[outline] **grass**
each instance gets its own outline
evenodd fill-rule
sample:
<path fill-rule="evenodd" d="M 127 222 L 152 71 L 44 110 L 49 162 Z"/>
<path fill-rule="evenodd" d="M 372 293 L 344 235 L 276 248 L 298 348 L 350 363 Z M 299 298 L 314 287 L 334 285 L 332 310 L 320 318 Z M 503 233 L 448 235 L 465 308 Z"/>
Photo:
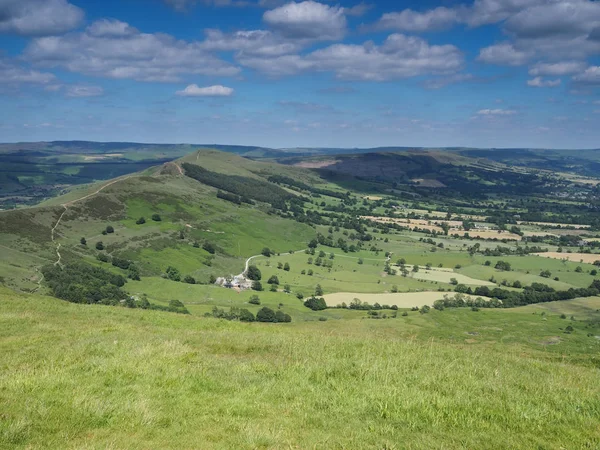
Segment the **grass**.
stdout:
<path fill-rule="evenodd" d="M 582 347 L 583 332 L 566 335 L 558 345 L 546 346 L 524 340 L 523 335 L 540 340 L 558 333 L 562 319 L 512 311 L 447 311 L 387 320 L 295 321 L 288 325 L 245 324 L 149 311 L 71 304 L 39 296 L 35 297 L 0 292 L 0 448 L 190 448 L 202 443 L 202 448 L 416 448 L 596 448 L 600 443 L 600 407 L 596 368 L 583 361 L 571 363 L 568 355 L 599 350 L 596 339 L 586 340 L 593 350 Z"/>

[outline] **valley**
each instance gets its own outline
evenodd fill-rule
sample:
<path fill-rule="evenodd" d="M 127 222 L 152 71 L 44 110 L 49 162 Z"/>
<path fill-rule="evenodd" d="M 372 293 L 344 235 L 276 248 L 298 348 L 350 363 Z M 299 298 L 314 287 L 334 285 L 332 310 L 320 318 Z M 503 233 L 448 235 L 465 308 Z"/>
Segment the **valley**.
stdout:
<path fill-rule="evenodd" d="M 493 163 L 449 157 L 423 168 L 431 154 L 352 154 L 356 161 L 333 172 L 329 166 L 283 162 L 203 148 L 169 161 L 110 180 L 80 186 L 34 206 L 0 212 L 0 320 L 4 324 L 0 341 L 10 362 L 0 379 L 4 403 L 9 406 L 0 437 L 14 446 L 60 440 L 59 436 L 39 426 L 39 412 L 22 410 L 17 401 L 24 384 L 42 393 L 65 378 L 77 385 L 92 369 L 99 381 L 75 389 L 75 396 L 48 409 L 47 421 L 63 420 L 78 447 L 84 433 L 97 446 L 124 441 L 113 420 L 129 414 L 132 429 L 147 442 L 164 447 L 177 430 L 170 416 L 179 410 L 190 411 L 188 439 L 207 439 L 241 448 L 268 447 L 285 440 L 304 447 L 326 438 L 344 448 L 354 438 L 378 447 L 422 434 L 424 449 L 450 442 L 450 447 L 486 447 L 470 423 L 484 428 L 506 446 L 546 446 L 557 442 L 584 446 L 598 441 L 595 380 L 600 346 L 600 224 L 594 185 L 585 184 L 586 199 L 567 202 L 554 190 L 574 182 L 504 167 L 530 187 L 526 192 L 489 183 L 489 177 L 464 169 L 497 171 Z M 444 188 L 411 181 L 423 170 L 444 181 Z M 19 342 L 49 338 L 36 357 L 30 347 L 20 352 Z M 555 421 L 554 432 L 541 436 L 531 432 L 551 415 Z M 506 420 L 505 408 L 529 408 L 528 418 Z M 362 167 L 380 159 L 390 172 L 365 173 Z M 334 395 L 344 399 L 333 411 L 321 401 Z M 224 417 L 228 424 L 217 432 L 201 431 L 215 426 L 215 417 Z M 457 407 L 470 391 L 478 408 Z M 295 411 L 270 407 L 282 395 Z M 455 417 L 436 433 L 426 432 L 442 418 Z M 206 401 L 216 404 L 200 416 L 190 413 Z M 40 373 L 43 362 L 59 360 L 65 363 Z M 74 416 L 83 404 L 87 420 L 81 425 Z M 357 433 L 348 437 L 340 430 L 355 422 Z M 309 423 L 312 431 L 301 435 L 291 429 Z M 161 399 L 165 388 L 175 400 L 167 406 Z M 273 433 L 282 415 L 290 426 Z M 114 395 L 125 395 L 133 402 L 127 408 Z M 483 395 L 490 381 L 498 397 Z M 43 396 L 33 397 L 37 409 L 46 404 Z M 107 410 L 100 401 L 107 395 L 114 406 Z M 67 314 L 70 326 L 57 332 Z M 221 431 L 229 428 L 240 431 L 231 436 Z M 105 390 L 111 385 L 120 386 L 114 394 Z M 241 388 L 240 379 L 253 382 Z M 368 427 L 358 425 L 368 416 Z M 134 343 L 143 334 L 148 341 Z M 259 394 L 261 401 L 246 401 Z M 422 407 L 432 401 L 436 409 Z"/>

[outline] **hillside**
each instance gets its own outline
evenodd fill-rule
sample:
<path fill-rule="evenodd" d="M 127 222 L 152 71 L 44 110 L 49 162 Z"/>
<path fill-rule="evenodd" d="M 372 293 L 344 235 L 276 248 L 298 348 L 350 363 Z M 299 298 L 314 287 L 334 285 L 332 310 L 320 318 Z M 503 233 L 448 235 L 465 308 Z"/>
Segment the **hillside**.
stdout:
<path fill-rule="evenodd" d="M 589 359 L 576 357 L 584 350 L 580 333 L 565 335 L 558 330 L 565 322 L 554 313 L 543 317 L 530 311 L 482 312 L 456 311 L 409 315 L 399 327 L 385 322 L 359 320 L 297 323 L 288 325 L 246 324 L 157 312 L 71 304 L 46 297 L 15 294 L 0 288 L 0 342 L 4 364 L 0 376 L 0 445 L 4 448 L 90 447 L 165 448 L 195 447 L 201 441 L 203 448 L 265 448 L 326 446 L 345 448 L 393 448 L 401 441 L 416 449 L 449 448 L 499 448 L 594 448 L 600 443 L 597 374 Z M 562 353 L 548 352 L 536 342 L 561 342 Z M 512 339 L 499 339 L 503 328 L 511 329 Z"/>

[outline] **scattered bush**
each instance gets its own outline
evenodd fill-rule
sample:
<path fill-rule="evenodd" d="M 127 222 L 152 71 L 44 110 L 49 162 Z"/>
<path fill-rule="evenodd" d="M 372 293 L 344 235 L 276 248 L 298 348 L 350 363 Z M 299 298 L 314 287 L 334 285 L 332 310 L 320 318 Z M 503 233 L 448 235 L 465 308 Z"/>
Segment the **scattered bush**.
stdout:
<path fill-rule="evenodd" d="M 137 219 L 136 222 L 137 225 L 141 225 L 146 223 L 146 221 L 144 217 L 141 217 Z"/>

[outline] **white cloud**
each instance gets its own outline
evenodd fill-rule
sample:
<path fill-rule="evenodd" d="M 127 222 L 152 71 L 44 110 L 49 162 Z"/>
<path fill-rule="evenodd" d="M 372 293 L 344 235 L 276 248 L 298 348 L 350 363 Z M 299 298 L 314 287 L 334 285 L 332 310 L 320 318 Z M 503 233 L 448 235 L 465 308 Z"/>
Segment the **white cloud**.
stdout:
<path fill-rule="evenodd" d="M 75 85 L 67 87 L 66 95 L 70 97 L 74 97 L 78 98 L 83 97 L 90 97 L 101 96 L 104 92 L 102 87 L 96 86 Z"/>
<path fill-rule="evenodd" d="M 230 96 L 234 93 L 234 89 L 220 85 L 216 85 L 205 87 L 200 87 L 196 84 L 192 84 L 187 86 L 184 90 L 177 91 L 176 95 L 180 96 L 189 97 L 199 97 L 210 96 L 214 97 L 225 96 Z"/>
<path fill-rule="evenodd" d="M 160 33 L 142 33 L 122 22 L 101 20 L 93 23 L 82 33 L 70 33 L 64 36 L 35 38 L 24 51 L 24 59 L 43 67 L 61 67 L 73 72 L 89 75 L 120 79 L 133 79 L 141 81 L 153 81 L 170 82 L 179 81 L 182 75 L 193 74 L 220 76 L 231 76 L 239 73 L 239 68 L 219 59 L 202 48 L 201 43 L 178 40 L 169 35 Z"/>
<path fill-rule="evenodd" d="M 573 79 L 576 82 L 583 84 L 600 85 L 600 66 L 590 66 L 584 71 L 580 74 L 574 76 Z"/>
<path fill-rule="evenodd" d="M 292 2 L 264 13 L 263 20 L 274 30 L 287 37 L 321 40 L 336 40 L 342 38 L 346 31 L 347 24 L 344 9 L 338 6 L 330 6 L 310 0 L 298 3 Z"/>
<path fill-rule="evenodd" d="M 458 14 L 456 10 L 444 7 L 439 7 L 422 13 L 407 9 L 400 12 L 384 13 L 378 23 L 376 28 L 383 29 L 393 29 L 401 31 L 416 32 L 439 30 L 450 27 L 458 22 L 459 18 Z"/>
<path fill-rule="evenodd" d="M 478 60 L 491 64 L 516 66 L 524 64 L 532 57 L 531 53 L 516 49 L 512 44 L 505 42 L 497 44 L 481 49 L 478 58 Z"/>
<path fill-rule="evenodd" d="M 538 63 L 529 70 L 529 74 L 532 76 L 562 76 L 581 72 L 585 69 L 586 65 L 585 63 L 578 61 L 566 61 L 568 62 L 548 63 Z"/>
<path fill-rule="evenodd" d="M 513 115 L 517 113 L 518 112 L 514 110 L 500 109 L 482 109 L 477 112 L 477 115 L 484 116 L 506 116 Z"/>
<path fill-rule="evenodd" d="M 341 79 L 380 81 L 405 78 L 427 74 L 453 74 L 462 68 L 464 57 L 458 48 L 452 45 L 430 45 L 421 38 L 399 34 L 392 34 L 379 47 L 370 41 L 360 45 L 336 44 L 305 55 L 285 55 L 274 58 L 238 57 L 241 64 L 272 76 L 288 75 L 310 70 L 313 71 L 332 72 Z"/>
<path fill-rule="evenodd" d="M 0 60 L 0 83 L 5 84 L 12 84 L 16 85 L 21 84 L 40 84 L 45 85 L 54 82 L 56 79 L 55 75 L 46 72 L 42 72 L 25 68 L 17 65 L 12 62 L 4 60 Z"/>
<path fill-rule="evenodd" d="M 560 85 L 561 84 L 561 80 L 560 79 L 552 80 L 544 80 L 541 76 L 540 78 L 539 76 L 527 81 L 527 85 L 531 87 L 556 87 Z"/>
<path fill-rule="evenodd" d="M 300 41 L 285 39 L 272 33 L 271 31 L 261 30 L 239 31 L 231 33 L 223 33 L 222 31 L 214 29 L 209 29 L 205 31 L 206 39 L 201 43 L 201 47 L 209 51 L 235 51 L 239 54 L 250 55 L 254 55 L 275 56 L 292 53 L 300 50 L 304 44 Z"/>
<path fill-rule="evenodd" d="M 77 27 L 82 23 L 84 16 L 83 10 L 69 3 L 65 0 L 0 0 L 0 33 L 10 33 L 28 36 L 40 36 L 61 34 Z"/>

